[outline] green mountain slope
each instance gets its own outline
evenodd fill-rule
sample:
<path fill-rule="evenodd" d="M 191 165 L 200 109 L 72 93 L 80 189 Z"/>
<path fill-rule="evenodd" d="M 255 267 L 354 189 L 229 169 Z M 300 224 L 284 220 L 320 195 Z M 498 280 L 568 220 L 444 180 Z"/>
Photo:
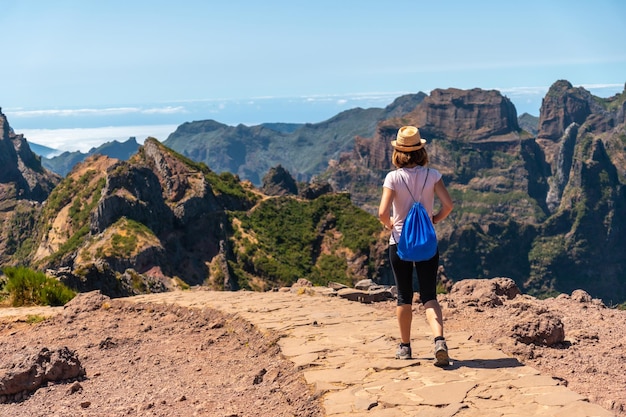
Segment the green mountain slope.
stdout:
<path fill-rule="evenodd" d="M 385 109 L 375 108 L 365 109 L 357 108 L 345 111 L 321 123 L 297 125 L 275 124 L 264 124 L 250 127 L 241 125 L 235 127 L 222 124 L 212 120 L 188 122 L 180 126 L 164 142 L 163 144 L 196 161 L 203 162 L 217 172 L 231 172 L 257 186 L 261 186 L 263 177 L 273 166 L 282 165 L 297 181 L 308 181 L 325 170 L 330 160 L 339 160 L 343 154 L 352 152 L 355 137 L 372 135 L 379 121 L 402 113 L 412 108 L 424 98 L 424 93 L 418 93 L 399 97 Z"/>

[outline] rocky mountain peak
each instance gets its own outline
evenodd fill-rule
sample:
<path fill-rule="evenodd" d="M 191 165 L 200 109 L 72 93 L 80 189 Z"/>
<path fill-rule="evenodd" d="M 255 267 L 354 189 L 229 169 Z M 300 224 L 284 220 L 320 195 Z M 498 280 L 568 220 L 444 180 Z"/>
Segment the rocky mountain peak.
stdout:
<path fill-rule="evenodd" d="M 56 184 L 60 181 L 60 177 L 43 168 L 40 160 L 31 150 L 24 136 L 20 134 L 15 134 L 6 117 L 2 112 L 0 107 L 0 202 L 10 198 L 30 200 L 40 202 L 44 201 Z"/>
<path fill-rule="evenodd" d="M 517 112 L 512 102 L 496 90 L 484 90 L 477 88 L 469 90 L 462 90 L 454 88 L 433 90 L 408 116 L 415 125 L 419 126 L 423 136 L 427 138 L 435 138 L 474 141 L 518 131 Z M 456 123 L 449 123 L 452 119 Z"/>
<path fill-rule="evenodd" d="M 433 90 L 429 96 L 417 96 L 418 104 L 404 115 L 379 121 L 374 138 L 355 137 L 353 157 L 370 168 L 377 170 L 389 169 L 392 150 L 389 143 L 395 139 L 398 129 L 403 125 L 411 124 L 419 127 L 421 136 L 429 141 L 433 139 L 440 139 L 465 142 L 479 141 L 498 136 L 506 135 L 519 131 L 516 109 L 510 100 L 494 90 L 484 90 L 480 89 L 464 90 L 451 88 Z"/>
<path fill-rule="evenodd" d="M 594 113 L 600 113 L 604 111 L 601 105 L 596 102 L 590 92 L 581 87 L 573 87 L 569 81 L 563 80 L 559 80 L 552 85 L 542 101 L 540 113 L 538 139 L 560 140 L 568 126 L 574 123 L 580 125 L 584 123 L 588 116 Z"/>
<path fill-rule="evenodd" d="M 298 193 L 298 188 L 294 179 L 291 175 L 281 164 L 275 167 L 270 169 L 263 179 L 263 187 L 262 189 L 265 194 L 273 196 L 286 195 L 294 195 Z"/>
<path fill-rule="evenodd" d="M 178 285 L 171 282 L 171 276 L 189 284 L 200 284 L 210 275 L 209 268 L 213 269 L 222 283 L 213 283 L 224 288 L 237 288 L 237 284 L 231 279 L 225 256 L 228 247 L 225 233 L 228 228 L 226 210 L 245 210 L 253 206 L 255 195 L 246 192 L 237 178 L 230 173 L 216 174 L 203 164 L 194 162 L 163 145 L 155 138 L 147 138 L 136 154 L 125 162 L 100 155 L 92 155 L 73 169 L 57 188 L 42 217 L 44 223 L 56 225 L 37 239 L 38 247 L 34 260 L 39 267 L 57 271 L 59 279 L 82 291 L 97 289 L 116 296 L 131 294 L 137 291 L 160 291 Z M 67 237 L 72 235 L 72 245 L 67 244 Z"/>
<path fill-rule="evenodd" d="M 153 138 L 147 138 L 139 152 L 132 162 L 137 162 L 141 164 L 145 164 L 157 177 L 159 182 L 162 186 L 165 199 L 171 202 L 177 202 L 183 199 L 192 186 L 196 192 L 204 194 L 207 189 L 202 172 L 198 169 L 194 169 Z"/>

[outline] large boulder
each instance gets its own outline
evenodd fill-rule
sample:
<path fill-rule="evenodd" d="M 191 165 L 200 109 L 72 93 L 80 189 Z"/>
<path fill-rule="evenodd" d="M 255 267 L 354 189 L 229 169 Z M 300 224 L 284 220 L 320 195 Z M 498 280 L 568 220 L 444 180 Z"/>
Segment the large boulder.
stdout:
<path fill-rule="evenodd" d="M 0 364 L 0 402 L 16 401 L 22 399 L 48 382 L 53 382 L 71 380 L 85 375 L 85 370 L 82 366 L 75 352 L 66 347 L 54 348 L 39 348 L 29 347 L 9 356 L 2 356 Z"/>
<path fill-rule="evenodd" d="M 504 306 L 511 313 L 506 315 L 511 318 L 501 326 L 507 330 L 507 335 L 511 337 L 516 341 L 528 345 L 532 344 L 544 346 L 553 346 L 564 341 L 565 337 L 565 331 L 563 323 L 559 316 L 537 300 L 529 297 L 520 297 Z"/>
<path fill-rule="evenodd" d="M 449 294 L 454 300 L 456 304 L 483 307 L 493 307 L 503 305 L 505 300 L 510 300 L 521 294 L 521 292 L 513 280 L 509 278 L 495 278 L 491 279 L 468 279 L 462 280 L 454 284 Z"/>

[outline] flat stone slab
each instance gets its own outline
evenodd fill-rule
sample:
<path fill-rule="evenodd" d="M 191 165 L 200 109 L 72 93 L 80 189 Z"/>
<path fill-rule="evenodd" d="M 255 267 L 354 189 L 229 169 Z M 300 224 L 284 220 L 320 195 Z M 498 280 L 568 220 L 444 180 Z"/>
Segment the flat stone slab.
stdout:
<path fill-rule="evenodd" d="M 369 305 L 315 293 L 267 292 L 220 292 L 193 290 L 129 297 L 133 302 L 169 303 L 198 308 L 206 307 L 240 315 L 263 331 L 279 331 L 283 336 L 279 342 L 283 354 L 299 368 L 314 391 L 320 395 L 328 417 L 388 417 L 416 416 L 435 417 L 507 417 L 520 416 L 615 417 L 612 413 L 596 405 L 547 376 L 492 347 L 471 341 L 465 333 L 446 333 L 452 365 L 444 369 L 435 367 L 431 334 L 424 320 L 413 320 L 413 360 L 403 361 L 393 359 L 399 335 L 394 311 L 385 312 Z"/>

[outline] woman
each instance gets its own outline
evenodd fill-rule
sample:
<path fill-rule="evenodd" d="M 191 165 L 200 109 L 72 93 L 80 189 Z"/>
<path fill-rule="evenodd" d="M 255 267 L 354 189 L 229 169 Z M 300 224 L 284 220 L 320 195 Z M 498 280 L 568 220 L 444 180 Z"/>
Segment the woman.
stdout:
<path fill-rule="evenodd" d="M 431 168 L 426 168 L 428 157 L 425 147 L 426 141 L 420 137 L 419 128 L 412 126 L 404 126 L 398 131 L 396 140 L 391 142 L 393 149 L 392 162 L 398 169 L 389 172 L 384 180 L 382 197 L 379 208 L 379 218 L 386 229 L 391 230 L 389 255 L 398 292 L 396 313 L 399 325 L 401 341 L 396 354 L 397 359 L 411 359 L 412 352 L 410 345 L 411 335 L 413 288 L 413 267 L 417 273 L 421 301 L 426 310 L 426 318 L 434 336 L 435 346 L 435 366 L 449 366 L 448 351 L 443 332 L 443 320 L 441 308 L 436 297 L 436 282 L 439 259 L 438 251 L 431 259 L 420 262 L 403 261 L 397 254 L 397 246 L 404 221 L 414 201 L 412 195 L 419 200 L 428 212 L 434 224 L 441 222 L 449 215 L 453 208 L 453 203 L 439 172 Z M 435 194 L 441 202 L 441 208 L 433 216 L 434 198 Z"/>

